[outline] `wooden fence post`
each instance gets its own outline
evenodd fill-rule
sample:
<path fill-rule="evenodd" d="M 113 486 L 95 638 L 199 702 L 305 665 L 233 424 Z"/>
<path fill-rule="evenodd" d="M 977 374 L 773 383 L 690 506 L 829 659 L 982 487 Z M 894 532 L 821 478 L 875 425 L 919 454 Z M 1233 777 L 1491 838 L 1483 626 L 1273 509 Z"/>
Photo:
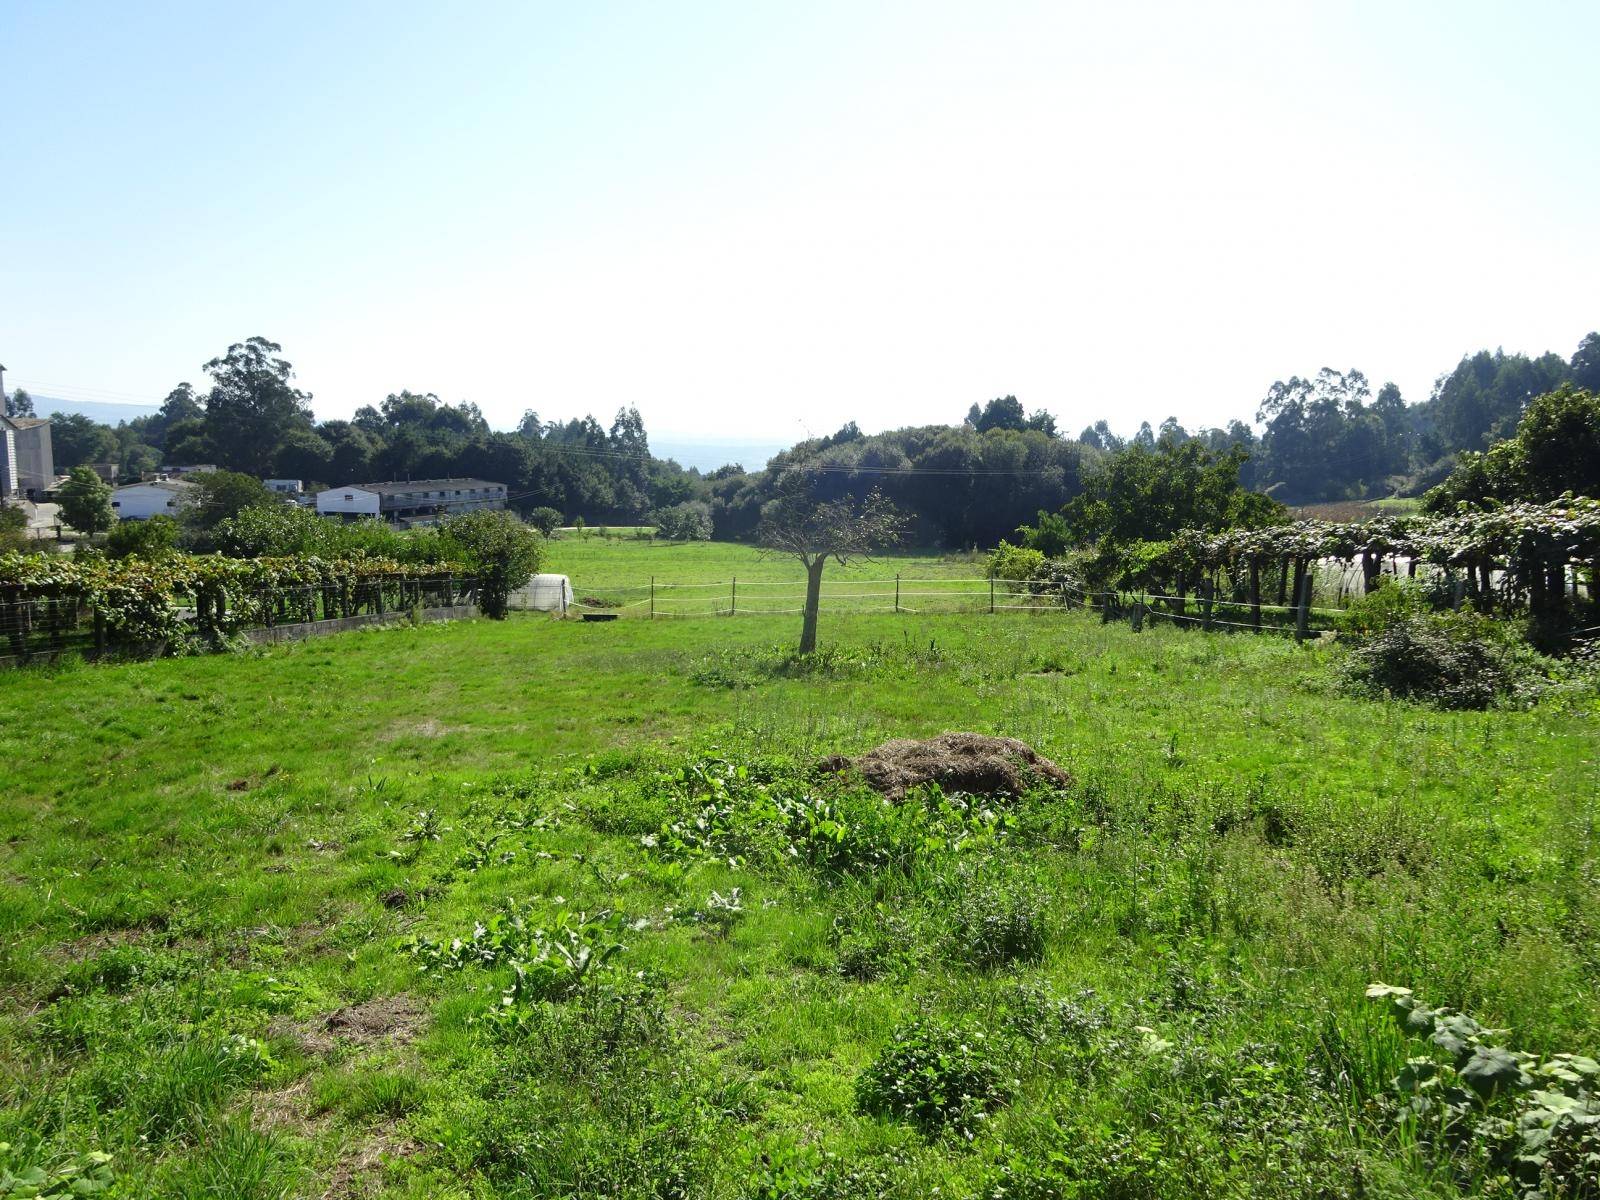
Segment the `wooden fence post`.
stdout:
<path fill-rule="evenodd" d="M 1296 613 L 1296 642 L 1304 642 L 1309 636 L 1309 609 L 1311 590 L 1311 576 L 1309 572 L 1303 572 L 1297 582 Z"/>
<path fill-rule="evenodd" d="M 655 579 L 653 574 L 650 579 L 649 614 L 649 619 L 653 620 L 655 615 Z"/>
<path fill-rule="evenodd" d="M 1255 630 L 1259 632 L 1261 627 L 1260 568 L 1258 558 L 1252 557 L 1250 561 L 1249 586 L 1249 597 L 1251 605 L 1251 623 Z"/>
<path fill-rule="evenodd" d="M 989 581 L 989 611 L 991 615 L 995 612 L 995 582 L 992 576 Z"/>
<path fill-rule="evenodd" d="M 1203 577 L 1201 583 L 1202 631 L 1210 631 L 1212 627 L 1214 581 L 1208 571 Z"/>
<path fill-rule="evenodd" d="M 737 591 L 737 580 L 735 575 L 731 582 L 730 609 L 729 616 L 736 615 Z"/>
<path fill-rule="evenodd" d="M 900 611 L 900 574 L 898 571 L 895 578 L 895 590 L 894 611 L 898 614 Z"/>

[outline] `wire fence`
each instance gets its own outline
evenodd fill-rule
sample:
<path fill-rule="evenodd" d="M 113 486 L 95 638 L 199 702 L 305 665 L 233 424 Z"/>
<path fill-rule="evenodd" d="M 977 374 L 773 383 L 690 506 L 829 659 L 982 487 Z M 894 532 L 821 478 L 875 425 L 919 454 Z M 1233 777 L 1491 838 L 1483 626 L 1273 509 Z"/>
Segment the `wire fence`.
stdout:
<path fill-rule="evenodd" d="M 1147 619 L 1223 631 L 1279 632 L 1313 638 L 1328 630 L 1340 609 L 1310 606 L 1308 593 L 1305 605 L 1253 603 L 1243 595 L 1211 593 L 1202 597 L 1125 591 L 1088 591 L 1064 581 L 1033 584 L 984 577 L 896 578 L 823 580 L 818 595 L 820 611 L 834 613 L 960 614 L 1016 612 L 1045 613 L 1092 608 L 1106 621 L 1125 619 L 1140 628 Z M 805 611 L 806 581 L 742 581 L 732 578 L 719 581 L 661 581 L 582 588 L 558 602 L 530 593 L 512 594 L 511 608 L 553 610 L 565 615 L 651 620 L 737 616 L 798 615 Z"/>

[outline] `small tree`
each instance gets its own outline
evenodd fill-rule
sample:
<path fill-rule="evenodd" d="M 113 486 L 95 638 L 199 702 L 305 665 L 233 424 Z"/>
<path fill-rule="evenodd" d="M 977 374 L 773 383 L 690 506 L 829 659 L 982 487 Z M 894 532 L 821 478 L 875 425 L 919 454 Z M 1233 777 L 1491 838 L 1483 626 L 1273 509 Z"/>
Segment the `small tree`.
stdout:
<path fill-rule="evenodd" d="M 562 514 L 560 510 L 547 506 L 541 506 L 533 509 L 528 515 L 527 521 L 546 538 L 550 537 L 561 524 L 562 520 Z"/>
<path fill-rule="evenodd" d="M 505 511 L 477 510 L 450 519 L 442 528 L 441 541 L 444 552 L 462 562 L 479 580 L 480 610 L 491 619 L 504 619 L 507 614 L 509 593 L 523 586 L 538 569 L 543 557 L 544 542 L 540 534 Z"/>
<path fill-rule="evenodd" d="M 794 557 L 806 568 L 807 587 L 799 654 L 815 653 L 822 573 L 829 557 L 843 566 L 854 560 L 869 560 L 874 551 L 897 545 L 904 532 L 904 519 L 895 507 L 875 488 L 859 506 L 849 495 L 835 501 L 815 501 L 801 476 L 793 473 L 780 482 L 778 497 L 764 506 L 758 537 L 761 547 L 770 554 Z"/>
<path fill-rule="evenodd" d="M 111 528 L 117 518 L 111 504 L 112 489 L 89 467 L 80 466 L 71 470 L 68 481 L 59 490 L 60 513 L 65 523 L 78 532 L 90 537 Z"/>
<path fill-rule="evenodd" d="M 23 389 L 17 387 L 10 396 L 5 397 L 4 404 L 4 415 L 8 417 L 33 417 L 35 413 L 34 401 L 29 393 Z"/>
<path fill-rule="evenodd" d="M 180 509 L 180 519 L 185 528 L 187 542 L 195 549 L 208 550 L 215 549 L 214 529 L 223 521 L 237 516 L 250 507 L 281 507 L 285 502 L 255 477 L 241 473 L 220 470 L 200 472 L 188 477 L 193 487 L 186 490 Z"/>

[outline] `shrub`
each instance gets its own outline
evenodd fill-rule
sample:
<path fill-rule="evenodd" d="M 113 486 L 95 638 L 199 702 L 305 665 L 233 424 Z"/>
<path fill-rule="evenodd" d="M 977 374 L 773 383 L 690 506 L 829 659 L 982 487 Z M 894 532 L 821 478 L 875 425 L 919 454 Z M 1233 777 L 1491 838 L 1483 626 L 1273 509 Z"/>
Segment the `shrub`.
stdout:
<path fill-rule="evenodd" d="M 1045 565 L 1046 557 L 1040 550 L 1016 546 L 1002 540 L 996 550 L 990 554 L 985 571 L 988 578 L 1024 582 L 1030 580 Z"/>
<path fill-rule="evenodd" d="M 1373 591 L 1355 599 L 1336 619 L 1336 627 L 1341 639 L 1357 641 L 1388 629 L 1408 618 L 1426 615 L 1435 608 L 1421 585 L 1411 581 L 1385 582 Z"/>
<path fill-rule="evenodd" d="M 710 540 L 712 533 L 712 523 L 709 505 L 698 501 L 689 501 L 658 510 L 652 514 L 651 520 L 657 529 L 658 536 L 673 540 Z"/>
<path fill-rule="evenodd" d="M 912 923 L 906 916 L 880 901 L 833 919 L 831 936 L 837 955 L 837 968 L 844 977 L 861 981 L 869 981 L 898 974 L 915 962 L 917 941 Z"/>
<path fill-rule="evenodd" d="M 510 592 L 523 586 L 539 568 L 543 557 L 544 540 L 534 529 L 524 525 L 512 514 L 504 511 L 476 510 L 453 517 L 442 527 L 440 545 L 447 555 L 463 563 L 479 580 L 480 610 L 492 619 L 505 619 Z"/>
<path fill-rule="evenodd" d="M 219 470 L 199 472 L 187 478 L 194 486 L 185 492 L 180 509 L 180 520 L 191 548 L 202 551 L 215 550 L 214 531 L 220 523 L 254 507 L 288 507 L 283 498 L 270 491 L 259 479 L 237 472 Z"/>
<path fill-rule="evenodd" d="M 1538 656 L 1525 646 L 1518 646 L 1490 620 L 1468 613 L 1415 614 L 1403 612 L 1375 632 L 1366 636 L 1351 649 L 1341 669 L 1344 686 L 1358 694 L 1415 699 L 1449 709 L 1483 709 L 1538 681 Z"/>
<path fill-rule="evenodd" d="M 105 549 L 109 559 L 138 558 L 153 560 L 172 554 L 176 546 L 178 531 L 177 523 L 167 516 L 158 514 L 143 520 L 120 521 L 108 533 Z"/>
<path fill-rule="evenodd" d="M 861 1113 L 905 1119 L 929 1135 L 950 1126 L 971 1139 L 988 1112 L 1007 1101 L 1016 1081 L 1007 1079 L 997 1063 L 997 1052 L 982 1029 L 941 1023 L 928 1017 L 917 1017 L 896 1028 L 888 1044 L 856 1081 L 857 1108 Z"/>
<path fill-rule="evenodd" d="M 27 547 L 27 516 L 23 509 L 0 500 L 0 554 L 13 551 L 20 552 Z"/>

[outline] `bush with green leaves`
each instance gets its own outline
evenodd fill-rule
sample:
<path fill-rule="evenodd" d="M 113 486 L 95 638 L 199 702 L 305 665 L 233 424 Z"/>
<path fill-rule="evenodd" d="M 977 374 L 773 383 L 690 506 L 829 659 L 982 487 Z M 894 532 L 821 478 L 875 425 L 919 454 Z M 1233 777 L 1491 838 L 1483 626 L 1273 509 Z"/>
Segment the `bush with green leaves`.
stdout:
<path fill-rule="evenodd" d="M 700 501 L 686 501 L 654 512 L 651 516 L 652 523 L 656 526 L 657 536 L 670 540 L 701 541 L 709 540 L 712 535 L 712 519 L 709 505 Z"/>
<path fill-rule="evenodd" d="M 984 1031 L 975 1026 L 943 1021 L 930 1016 L 918 1016 L 896 1027 L 887 1044 L 856 1081 L 857 1109 L 863 1113 L 906 1120 L 928 1135 L 950 1128 L 971 1140 L 991 1112 L 1005 1103 L 1018 1084 L 1002 1067 L 1005 1056 Z"/>
<path fill-rule="evenodd" d="M 1013 545 L 1002 539 L 997 548 L 990 554 L 984 571 L 988 578 L 1013 582 L 1023 582 L 1032 578 L 1043 566 L 1047 560 L 1045 554 L 1039 550 Z"/>
<path fill-rule="evenodd" d="M 1473 613 L 1416 613 L 1395 609 L 1385 624 L 1362 636 L 1348 652 L 1340 669 L 1342 684 L 1353 694 L 1416 700 L 1449 709 L 1484 709 L 1522 693 L 1536 693 L 1541 682 L 1540 657 L 1504 626 Z"/>
<path fill-rule="evenodd" d="M 1562 1053 L 1542 1057 L 1504 1047 L 1505 1030 L 1488 1029 L 1468 1015 L 1446 1008 L 1429 1008 L 1407 988 L 1376 983 L 1367 987 L 1366 996 L 1384 1006 L 1407 1037 L 1426 1041 L 1428 1049 L 1410 1058 L 1393 1082 L 1398 1096 L 1390 1108 L 1391 1121 L 1409 1128 L 1417 1138 L 1440 1153 L 1482 1161 L 1524 1200 L 1593 1200 L 1600 1195 L 1600 1062 L 1585 1056 Z"/>
<path fill-rule="evenodd" d="M 1422 585 L 1412 580 L 1384 581 L 1372 591 L 1354 598 L 1337 616 L 1335 624 L 1340 640 L 1358 644 L 1362 639 L 1381 633 L 1410 618 L 1426 616 L 1440 608 Z"/>
<path fill-rule="evenodd" d="M 138 558 L 153 560 L 165 557 L 175 552 L 179 531 L 177 523 L 171 518 L 160 513 L 145 519 L 119 521 L 108 533 L 105 545 L 106 556 L 111 559 Z"/>
<path fill-rule="evenodd" d="M 23 551 L 27 546 L 28 521 L 26 513 L 21 507 L 0 500 L 0 554 Z"/>
<path fill-rule="evenodd" d="M 544 556 L 544 539 L 536 530 L 524 524 L 508 511 L 475 510 L 450 518 L 440 529 L 440 550 L 452 560 L 462 562 L 479 583 L 479 605 L 483 614 L 493 619 L 503 619 L 507 616 L 510 593 L 525 585 L 539 568 Z"/>

